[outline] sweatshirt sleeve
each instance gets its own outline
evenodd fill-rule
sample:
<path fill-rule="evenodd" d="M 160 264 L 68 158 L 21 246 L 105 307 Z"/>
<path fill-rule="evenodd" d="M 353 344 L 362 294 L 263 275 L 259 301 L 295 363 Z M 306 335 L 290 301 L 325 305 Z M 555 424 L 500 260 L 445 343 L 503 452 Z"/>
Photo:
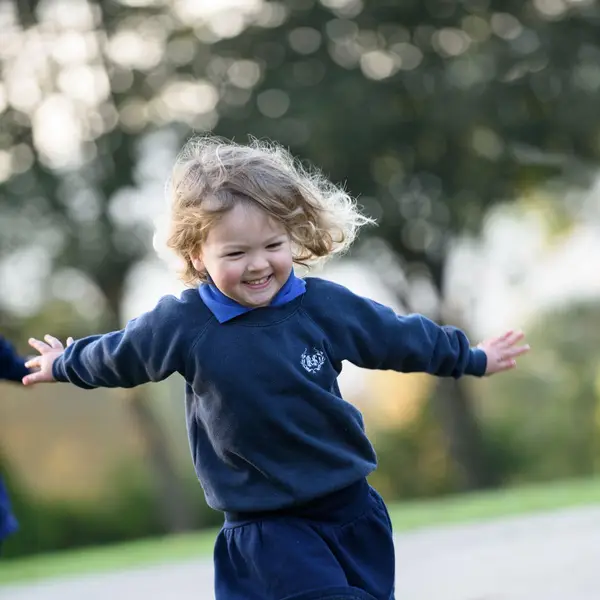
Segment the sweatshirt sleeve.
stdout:
<path fill-rule="evenodd" d="M 335 315 L 330 313 L 330 324 L 333 328 L 337 355 L 360 367 L 372 369 L 391 370 L 407 373 L 422 372 L 437 376 L 458 378 L 464 375 L 484 376 L 487 364 L 487 357 L 484 351 L 471 347 L 466 334 L 458 328 L 439 325 L 426 317 L 418 314 L 403 316 L 397 314 L 390 308 L 369 299 L 361 297 L 340 286 L 335 286 L 342 289 L 334 292 L 337 298 L 330 297 L 331 303 L 336 305 Z"/>
<path fill-rule="evenodd" d="M 57 381 L 69 382 L 79 387 L 87 389 L 102 387 L 113 388 L 117 387 L 129 388 L 149 382 L 161 381 L 175 372 L 183 373 L 185 366 L 185 353 L 188 346 L 184 337 L 185 329 L 181 327 L 182 320 L 176 308 L 177 300 L 173 297 L 164 297 L 154 309 L 130 321 L 123 330 L 83 338 L 76 341 L 53 363 L 53 376 Z"/>
<path fill-rule="evenodd" d="M 25 366 L 26 359 L 18 355 L 12 346 L 7 340 L 0 336 L 0 380 L 7 380 L 16 382 L 20 382 L 23 377 L 29 373 L 29 371 Z"/>

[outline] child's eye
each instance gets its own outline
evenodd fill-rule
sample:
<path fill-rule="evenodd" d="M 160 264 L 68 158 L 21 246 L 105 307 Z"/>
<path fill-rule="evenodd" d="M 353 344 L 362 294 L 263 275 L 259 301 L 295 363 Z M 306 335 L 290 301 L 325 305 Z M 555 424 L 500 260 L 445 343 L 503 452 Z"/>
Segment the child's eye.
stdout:
<path fill-rule="evenodd" d="M 225 255 L 226 257 L 233 258 L 239 257 L 243 255 L 243 252 L 241 251 L 234 251 L 236 252 L 232 252 Z"/>
<path fill-rule="evenodd" d="M 282 246 L 282 242 L 274 242 L 276 243 L 269 244 L 267 247 L 267 249 L 276 249 Z"/>

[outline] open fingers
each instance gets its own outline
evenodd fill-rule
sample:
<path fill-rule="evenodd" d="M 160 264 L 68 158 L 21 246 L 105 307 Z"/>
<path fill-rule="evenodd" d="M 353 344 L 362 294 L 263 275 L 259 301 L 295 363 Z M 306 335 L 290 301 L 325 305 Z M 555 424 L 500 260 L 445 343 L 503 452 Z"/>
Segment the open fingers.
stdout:
<path fill-rule="evenodd" d="M 498 363 L 498 367 L 495 371 L 495 373 L 507 371 L 516 368 L 517 362 L 513 359 L 507 359 L 503 360 Z"/>
<path fill-rule="evenodd" d="M 530 346 L 527 344 L 519 346 L 514 346 L 508 349 L 505 353 L 506 356 L 514 358 L 522 355 L 526 353 L 530 350 Z"/>
<path fill-rule="evenodd" d="M 524 333 L 521 331 L 510 331 L 503 335 L 501 339 L 507 346 L 513 346 L 519 342 L 524 338 Z"/>
<path fill-rule="evenodd" d="M 30 338 L 28 341 L 29 345 L 39 352 L 41 354 L 43 354 L 52 349 L 51 348 L 48 343 L 38 340 L 34 338 Z"/>
<path fill-rule="evenodd" d="M 52 336 L 48 334 L 44 336 L 45 341 L 49 344 L 52 349 L 59 350 L 63 350 L 64 348 L 62 342 L 53 336 Z"/>
<path fill-rule="evenodd" d="M 514 346 L 503 349 L 500 353 L 498 363 L 504 366 L 508 365 L 511 366 L 516 366 L 514 359 L 528 352 L 530 349 L 529 345 L 523 345 L 519 346 Z"/>
<path fill-rule="evenodd" d="M 505 341 L 514 334 L 514 330 L 509 330 L 497 338 L 496 337 L 496 341 Z"/>
<path fill-rule="evenodd" d="M 37 371 L 29 374 L 25 376 L 22 380 L 23 385 L 32 385 L 37 383 L 46 382 L 48 381 L 48 377 L 41 372 Z"/>
<path fill-rule="evenodd" d="M 45 341 L 38 340 L 35 338 L 30 338 L 28 341 L 29 345 L 31 346 L 41 354 L 44 354 L 51 350 L 63 350 L 64 348 L 62 343 L 58 339 L 53 336 L 49 335 L 45 335 L 44 338 Z"/>
<path fill-rule="evenodd" d="M 41 356 L 37 356 L 31 358 L 25 362 L 25 367 L 28 369 L 41 368 Z"/>
<path fill-rule="evenodd" d="M 524 345 L 516 347 L 511 347 L 504 350 L 500 356 L 498 362 L 498 371 L 505 371 L 516 367 L 517 363 L 515 359 L 520 356 L 528 352 L 530 349 L 529 345 Z"/>

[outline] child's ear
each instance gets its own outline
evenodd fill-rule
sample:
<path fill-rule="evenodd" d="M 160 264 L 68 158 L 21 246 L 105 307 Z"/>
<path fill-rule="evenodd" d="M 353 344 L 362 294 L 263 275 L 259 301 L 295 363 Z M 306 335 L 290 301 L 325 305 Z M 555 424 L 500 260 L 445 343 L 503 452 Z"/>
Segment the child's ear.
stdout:
<path fill-rule="evenodd" d="M 201 272 L 205 271 L 204 263 L 200 255 L 194 255 L 196 256 L 191 256 L 190 259 L 193 265 L 197 272 L 201 273 Z"/>

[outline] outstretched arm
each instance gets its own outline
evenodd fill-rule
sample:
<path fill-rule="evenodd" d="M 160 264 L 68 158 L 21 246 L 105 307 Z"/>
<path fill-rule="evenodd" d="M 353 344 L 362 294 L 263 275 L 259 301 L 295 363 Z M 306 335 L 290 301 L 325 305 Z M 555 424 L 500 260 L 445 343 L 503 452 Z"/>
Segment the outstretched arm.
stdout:
<path fill-rule="evenodd" d="M 326 330 L 335 331 L 336 356 L 366 368 L 398 371 L 407 373 L 422 372 L 437 376 L 458 378 L 464 375 L 484 376 L 516 367 L 515 359 L 529 350 L 529 346 L 521 344 L 523 333 L 510 331 L 499 337 L 484 341 L 476 347 L 472 347 L 466 334 L 456 327 L 442 326 L 422 315 L 414 314 L 404 316 L 396 314 L 392 309 L 369 299 L 358 296 L 343 288 L 330 286 L 332 290 L 332 300 L 340 304 L 342 310 L 321 315 L 326 321 Z"/>
<path fill-rule="evenodd" d="M 404 372 L 423 372 L 438 376 L 448 376 L 457 378 L 463 375 L 473 375 L 477 376 L 490 375 L 516 367 L 516 358 L 529 351 L 529 345 L 520 344 L 524 337 L 523 332 L 511 330 L 498 337 L 488 339 L 472 348 L 467 335 L 460 329 L 450 326 L 441 326 L 421 315 L 410 315 L 406 317 L 395 315 L 394 319 L 395 339 L 390 340 L 389 354 L 385 360 L 391 362 L 389 367 Z"/>
<path fill-rule="evenodd" d="M 69 339 L 66 350 L 58 339 L 48 335 L 42 341 L 32 338 L 28 342 L 41 354 L 27 362 L 27 367 L 36 367 L 40 370 L 26 376 L 22 382 L 26 385 L 54 381 L 69 382 L 82 388 L 113 387 L 129 388 L 149 382 L 163 380 L 176 371 L 184 372 L 186 343 L 181 339 L 183 332 L 178 312 L 168 309 L 175 299 L 163 299 L 153 311 L 148 312 L 129 322 L 123 330 L 101 335 L 90 336 L 76 341 Z"/>

